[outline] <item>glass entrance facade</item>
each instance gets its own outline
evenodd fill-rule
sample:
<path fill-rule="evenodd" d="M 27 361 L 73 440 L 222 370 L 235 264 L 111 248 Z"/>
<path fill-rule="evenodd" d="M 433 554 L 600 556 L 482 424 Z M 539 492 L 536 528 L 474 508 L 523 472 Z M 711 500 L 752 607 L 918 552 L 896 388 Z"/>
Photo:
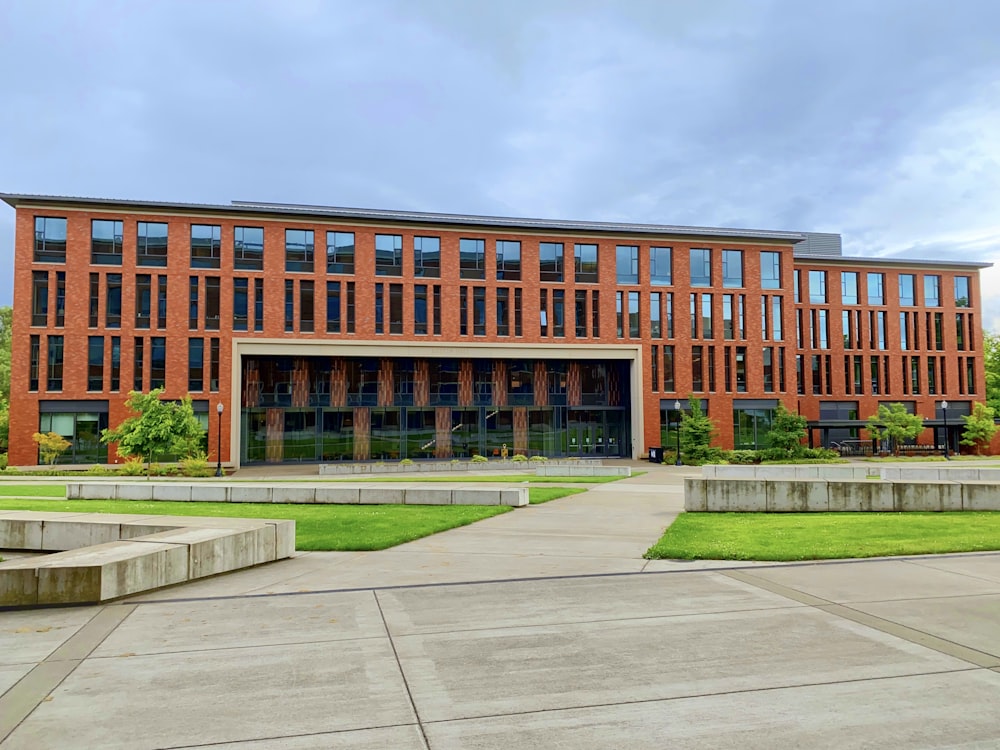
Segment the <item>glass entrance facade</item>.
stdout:
<path fill-rule="evenodd" d="M 290 357 L 243 357 L 241 433 L 242 461 L 249 464 L 266 462 L 431 459 L 467 458 L 477 454 L 499 459 L 506 447 L 508 455 L 543 456 L 617 457 L 630 455 L 630 423 L 629 362 L 478 359 Z"/>

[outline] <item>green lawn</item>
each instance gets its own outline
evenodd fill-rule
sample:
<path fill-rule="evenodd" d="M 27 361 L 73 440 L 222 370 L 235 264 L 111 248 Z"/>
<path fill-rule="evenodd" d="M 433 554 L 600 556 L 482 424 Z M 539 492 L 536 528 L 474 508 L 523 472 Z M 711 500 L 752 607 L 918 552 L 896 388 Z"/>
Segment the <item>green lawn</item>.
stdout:
<path fill-rule="evenodd" d="M 0 510 L 25 510 L 201 516 L 291 519 L 296 521 L 296 548 L 302 550 L 325 550 L 348 551 L 383 549 L 510 511 L 510 506 L 333 505 L 244 503 L 209 503 L 44 499 L 26 499 L 0 498 Z M 577 488 L 531 488 L 529 494 L 531 503 L 539 503 L 585 491 Z"/>
<path fill-rule="evenodd" d="M 951 513 L 805 513 L 801 514 L 737 513 L 685 513 L 680 515 L 659 540 L 644 556 L 650 559 L 706 559 L 783 561 L 849 558 L 995 550 L 1000 549 L 1000 512 L 955 512 Z"/>
<path fill-rule="evenodd" d="M 54 497 L 58 498 L 65 497 L 65 485 L 59 484 L 51 485 L 43 484 L 25 483 L 16 485 L 0 484 L 0 497 L 20 496 L 27 497 Z"/>

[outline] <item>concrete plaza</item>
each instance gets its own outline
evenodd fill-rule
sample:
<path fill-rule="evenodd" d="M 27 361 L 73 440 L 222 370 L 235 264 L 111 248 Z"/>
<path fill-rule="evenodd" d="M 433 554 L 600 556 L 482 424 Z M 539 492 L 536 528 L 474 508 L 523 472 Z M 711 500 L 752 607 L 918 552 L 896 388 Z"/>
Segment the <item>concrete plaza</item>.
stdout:
<path fill-rule="evenodd" d="M 1000 553 L 808 564 L 763 564 L 648 562 L 640 557 L 683 506 L 681 478 L 696 471 L 638 464 L 649 473 L 539 506 L 531 506 L 380 553 L 302 553 L 289 560 L 97 607 L 0 612 L 0 748 L 232 748 L 236 750 L 350 748 L 705 748 L 998 747 L 1000 733 Z"/>

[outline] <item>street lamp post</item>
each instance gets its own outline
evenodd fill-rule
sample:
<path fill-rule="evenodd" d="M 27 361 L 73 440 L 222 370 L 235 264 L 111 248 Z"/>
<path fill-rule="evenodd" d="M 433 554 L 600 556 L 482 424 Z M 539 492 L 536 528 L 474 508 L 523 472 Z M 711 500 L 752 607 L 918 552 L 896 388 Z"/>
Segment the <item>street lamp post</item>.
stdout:
<path fill-rule="evenodd" d="M 223 477 L 221 459 L 221 438 L 222 418 L 224 410 L 223 402 L 219 402 L 217 406 L 218 423 L 217 440 L 217 460 L 216 477 Z"/>
<path fill-rule="evenodd" d="M 947 400 L 942 400 L 941 407 L 944 424 L 944 456 L 946 459 L 950 459 L 949 450 L 949 437 L 947 416 L 948 404 Z"/>
<path fill-rule="evenodd" d="M 681 404 L 679 400 L 675 400 L 674 408 L 677 414 L 676 443 L 676 449 L 675 466 L 682 466 L 681 455 L 681 441 L 680 437 L 681 415 Z"/>

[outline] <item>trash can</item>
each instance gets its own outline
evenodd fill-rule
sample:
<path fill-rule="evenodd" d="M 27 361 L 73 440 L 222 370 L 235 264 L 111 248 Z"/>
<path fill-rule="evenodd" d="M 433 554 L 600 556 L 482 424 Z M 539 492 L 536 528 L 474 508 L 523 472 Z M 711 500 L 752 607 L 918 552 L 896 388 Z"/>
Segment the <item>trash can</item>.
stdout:
<path fill-rule="evenodd" d="M 651 447 L 648 451 L 648 458 L 651 463 L 663 464 L 664 452 L 664 447 Z"/>

